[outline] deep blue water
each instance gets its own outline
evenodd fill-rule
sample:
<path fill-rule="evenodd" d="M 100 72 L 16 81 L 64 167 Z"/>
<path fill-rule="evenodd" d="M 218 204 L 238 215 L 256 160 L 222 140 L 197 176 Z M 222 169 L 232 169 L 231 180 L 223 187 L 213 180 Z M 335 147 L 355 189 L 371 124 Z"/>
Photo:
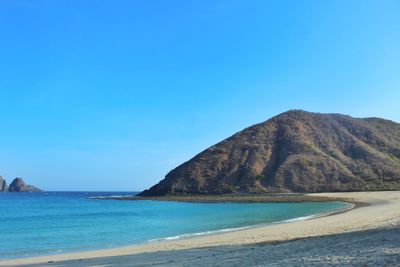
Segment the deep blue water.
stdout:
<path fill-rule="evenodd" d="M 332 211 L 348 207 L 348 203 L 336 202 L 270 203 L 193 203 L 148 201 L 131 201 L 97 200 L 89 198 L 95 196 L 124 195 L 130 195 L 134 193 L 120 192 L 45 192 L 41 193 L 0 193 L 0 258 L 14 258 L 107 248 L 136 244 L 152 241 L 165 238 L 172 239 L 213 232 L 232 230 L 238 228 L 284 221 Z"/>

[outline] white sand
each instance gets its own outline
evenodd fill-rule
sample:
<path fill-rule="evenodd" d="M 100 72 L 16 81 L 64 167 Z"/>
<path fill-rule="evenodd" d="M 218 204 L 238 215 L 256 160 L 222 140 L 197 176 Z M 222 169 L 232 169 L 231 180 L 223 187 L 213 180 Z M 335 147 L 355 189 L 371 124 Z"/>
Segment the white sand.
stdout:
<path fill-rule="evenodd" d="M 314 195 L 350 199 L 356 202 L 367 204 L 345 212 L 323 217 L 302 221 L 260 227 L 215 235 L 198 237 L 189 239 L 149 243 L 144 245 L 76 253 L 1 261 L 0 266 L 33 265 L 37 266 L 48 265 L 48 261 L 56 267 L 58 262 L 62 266 L 122 266 L 145 265 L 138 262 L 138 254 L 145 253 L 151 253 L 152 260 L 156 260 L 162 255 L 174 258 L 179 255 L 179 259 L 183 262 L 188 260 L 180 251 L 197 248 L 208 248 L 198 251 L 202 254 L 213 253 L 221 248 L 266 242 L 292 240 L 300 238 L 329 235 L 354 231 L 381 228 L 400 225 L 400 192 L 367 192 L 311 194 Z M 160 265 L 168 265 L 168 263 L 160 259 Z M 230 264 L 226 261 L 223 265 L 234 265 L 234 260 Z M 247 259 L 252 260 L 251 252 Z M 240 259 L 240 252 L 235 256 Z M 192 252 L 189 257 L 194 257 Z M 141 259 L 147 255 L 143 254 Z M 259 250 L 254 249 L 254 253 Z M 250 253 L 246 250 L 246 255 Z M 165 253 L 155 253 L 160 251 Z"/>

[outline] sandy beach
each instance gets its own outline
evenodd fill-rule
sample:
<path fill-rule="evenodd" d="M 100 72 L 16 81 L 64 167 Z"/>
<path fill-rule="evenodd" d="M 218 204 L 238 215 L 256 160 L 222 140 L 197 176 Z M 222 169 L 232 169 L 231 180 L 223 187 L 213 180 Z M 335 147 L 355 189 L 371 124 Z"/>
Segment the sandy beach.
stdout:
<path fill-rule="evenodd" d="M 400 218 L 400 191 L 391 191 L 389 192 L 362 192 L 309 194 L 313 196 L 330 197 L 337 199 L 350 200 L 358 205 L 353 209 L 331 215 L 300 221 L 271 225 L 214 235 L 185 239 L 149 243 L 141 245 L 102 250 L 48 256 L 0 261 L 0 266 L 153 266 L 157 265 L 184 266 L 199 266 L 203 265 L 220 266 L 232 266 L 245 264 L 249 266 L 278 266 L 284 261 L 287 265 L 308 266 L 319 263 L 348 265 L 354 265 L 354 261 L 365 260 L 356 264 L 378 265 L 382 266 L 400 264 L 400 243 L 398 239 Z M 357 257 L 358 253 L 363 256 Z"/>

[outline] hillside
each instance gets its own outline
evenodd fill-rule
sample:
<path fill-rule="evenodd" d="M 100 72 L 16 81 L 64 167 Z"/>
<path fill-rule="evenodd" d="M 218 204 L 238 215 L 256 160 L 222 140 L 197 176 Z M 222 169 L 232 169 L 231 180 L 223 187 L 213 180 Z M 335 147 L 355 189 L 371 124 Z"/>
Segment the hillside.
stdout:
<path fill-rule="evenodd" d="M 191 194 L 263 193 L 290 192 L 356 191 L 369 190 L 400 190 L 400 124 L 380 118 L 367 118 L 361 119 L 339 114 L 322 114 L 296 110 L 292 110 L 274 117 L 262 123 L 254 125 L 239 132 L 202 152 L 168 173 L 164 179 L 149 189 L 142 192 L 140 196 L 153 196 Z"/>

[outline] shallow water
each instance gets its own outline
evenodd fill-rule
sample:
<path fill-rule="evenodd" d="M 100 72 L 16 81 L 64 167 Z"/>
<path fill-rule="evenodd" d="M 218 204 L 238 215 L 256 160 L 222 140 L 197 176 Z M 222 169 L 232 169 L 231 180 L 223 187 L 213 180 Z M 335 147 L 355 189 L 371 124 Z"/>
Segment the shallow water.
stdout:
<path fill-rule="evenodd" d="M 132 195 L 132 192 L 45 192 L 41 193 L 0 193 L 0 220 L 1 224 L 0 237 L 0 258 L 14 258 L 107 248 L 150 242 L 155 240 L 183 238 L 198 235 L 223 232 L 264 224 L 306 219 L 313 215 L 330 212 L 349 207 L 350 203 L 338 202 L 267 203 L 193 203 L 150 201 L 129 201 L 97 200 L 89 198 L 95 196 L 126 195 Z"/>

